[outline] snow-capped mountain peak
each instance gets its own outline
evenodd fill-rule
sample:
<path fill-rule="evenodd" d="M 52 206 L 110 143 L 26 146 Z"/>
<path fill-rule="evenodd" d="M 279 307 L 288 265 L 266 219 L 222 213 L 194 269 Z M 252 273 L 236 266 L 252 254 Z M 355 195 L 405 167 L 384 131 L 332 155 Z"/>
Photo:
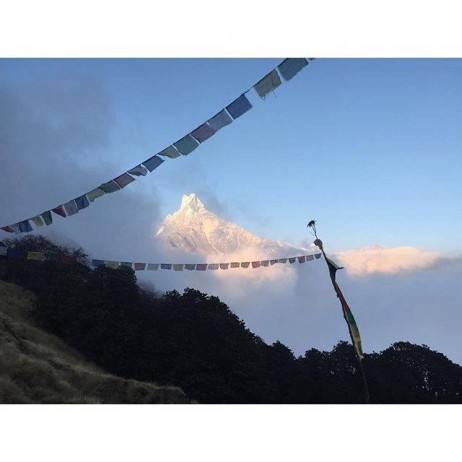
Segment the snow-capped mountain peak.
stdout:
<path fill-rule="evenodd" d="M 155 236 L 164 242 L 167 248 L 178 248 L 188 252 L 206 255 L 214 254 L 221 255 L 236 253 L 246 249 L 256 249 L 264 251 L 268 256 L 277 256 L 282 257 L 306 253 L 307 249 L 298 248 L 286 243 L 258 237 L 235 224 L 221 219 L 206 209 L 204 205 L 195 194 L 183 195 L 179 210 L 172 214 L 167 215 Z"/>

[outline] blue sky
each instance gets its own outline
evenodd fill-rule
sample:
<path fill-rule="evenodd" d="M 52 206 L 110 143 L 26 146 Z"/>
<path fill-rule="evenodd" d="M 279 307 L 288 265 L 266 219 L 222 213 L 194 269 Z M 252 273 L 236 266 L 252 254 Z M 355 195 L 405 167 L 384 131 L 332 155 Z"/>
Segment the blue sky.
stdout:
<path fill-rule="evenodd" d="M 305 226 L 310 218 L 318 219 L 320 233 L 331 250 L 337 251 L 377 244 L 389 246 L 409 245 L 442 252 L 455 253 L 461 249 L 462 221 L 460 214 L 462 151 L 462 85 L 462 60 L 446 59 L 317 59 L 263 102 L 252 90 L 248 95 L 254 106 L 248 113 L 207 141 L 187 157 L 167 161 L 151 175 L 129 186 L 148 198 L 155 187 L 162 215 L 177 209 L 182 193 L 205 192 L 215 199 L 206 205 L 256 234 L 297 244 L 308 237 Z M 1 83 L 25 92 L 39 82 L 54 83 L 56 89 L 81 86 L 84 93 L 87 81 L 95 82 L 109 98 L 113 120 L 104 154 L 111 170 L 99 179 L 103 182 L 144 160 L 177 140 L 216 113 L 278 64 L 282 59 L 114 59 L 79 60 L 4 60 L 0 61 Z M 75 161 L 90 167 L 98 164 L 99 152 L 74 153 Z M 71 199 L 56 192 L 56 203 Z M 47 103 L 59 105 L 59 92 L 56 100 Z M 80 108 L 71 106 L 65 110 L 74 111 Z"/>

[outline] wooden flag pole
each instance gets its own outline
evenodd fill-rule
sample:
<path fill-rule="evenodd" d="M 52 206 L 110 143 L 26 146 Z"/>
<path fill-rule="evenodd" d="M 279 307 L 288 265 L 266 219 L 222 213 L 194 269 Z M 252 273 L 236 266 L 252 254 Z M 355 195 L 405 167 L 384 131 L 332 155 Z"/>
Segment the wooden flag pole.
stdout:
<path fill-rule="evenodd" d="M 364 386 L 364 391 L 365 403 L 369 405 L 369 391 L 365 371 L 363 365 L 363 355 L 361 345 L 361 341 L 356 323 L 349 307 L 335 279 L 335 274 L 338 269 L 343 269 L 343 267 L 339 267 L 331 260 L 327 257 L 324 250 L 322 241 L 317 237 L 316 220 L 311 220 L 307 226 L 315 237 L 314 243 L 321 251 L 329 270 L 331 281 L 337 296 L 340 300 L 345 321 L 346 321 L 352 344 L 355 349 L 359 364 Z"/>

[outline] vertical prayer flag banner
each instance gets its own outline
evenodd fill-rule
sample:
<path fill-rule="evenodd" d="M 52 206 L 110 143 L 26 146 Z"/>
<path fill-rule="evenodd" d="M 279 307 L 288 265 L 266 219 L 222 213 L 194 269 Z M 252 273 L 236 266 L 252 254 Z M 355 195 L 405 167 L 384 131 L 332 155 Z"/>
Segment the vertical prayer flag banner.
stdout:
<path fill-rule="evenodd" d="M 288 81 L 290 80 L 297 74 L 306 66 L 308 65 L 308 61 L 304 58 L 286 58 L 277 68 L 285 80 Z"/>
<path fill-rule="evenodd" d="M 339 267 L 335 262 L 325 256 L 328 267 L 331 279 L 333 285 L 337 295 L 341 303 L 343 315 L 348 327 L 351 339 L 354 346 L 357 354 L 360 359 L 363 359 L 364 357 L 360 335 L 355 319 L 340 289 L 336 281 L 336 273 L 338 269 L 343 269 L 343 267 Z"/>
<path fill-rule="evenodd" d="M 240 117 L 252 108 L 252 105 L 243 93 L 242 95 L 225 108 L 231 116 L 235 119 Z"/>
<path fill-rule="evenodd" d="M 181 156 L 181 155 L 176 149 L 173 145 L 171 145 L 162 151 L 157 154 L 157 155 L 166 157 L 171 158 L 177 158 Z"/>
<path fill-rule="evenodd" d="M 154 155 L 154 156 L 147 160 L 143 162 L 143 165 L 151 172 L 159 166 L 164 162 L 164 159 L 161 158 L 156 155 Z"/>
<path fill-rule="evenodd" d="M 87 193 L 86 195 L 89 201 L 92 202 L 99 197 L 103 196 L 106 193 L 102 189 L 98 187 Z"/>
<path fill-rule="evenodd" d="M 135 178 L 134 178 L 130 175 L 127 173 L 125 173 L 114 179 L 114 181 L 122 188 L 123 188 L 134 181 L 135 181 Z"/>
<path fill-rule="evenodd" d="M 215 131 L 206 123 L 204 123 L 193 131 L 191 134 L 199 143 L 202 143 L 208 139 L 215 134 Z"/>
<path fill-rule="evenodd" d="M 274 69 L 256 84 L 255 83 L 254 88 L 260 97 L 264 99 L 267 95 L 269 93 L 282 84 L 282 82 L 276 69 Z"/>
<path fill-rule="evenodd" d="M 207 121 L 211 128 L 216 132 L 220 130 L 222 128 L 232 123 L 233 119 L 224 109 L 218 113 L 213 117 Z"/>
<path fill-rule="evenodd" d="M 181 154 L 186 155 L 190 154 L 193 151 L 199 146 L 199 142 L 194 139 L 190 134 L 187 135 L 172 145 L 181 153 Z"/>

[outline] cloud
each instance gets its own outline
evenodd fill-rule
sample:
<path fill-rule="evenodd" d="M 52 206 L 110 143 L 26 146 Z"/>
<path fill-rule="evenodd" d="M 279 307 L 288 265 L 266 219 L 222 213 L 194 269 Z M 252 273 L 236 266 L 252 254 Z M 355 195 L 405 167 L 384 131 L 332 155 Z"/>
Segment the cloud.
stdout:
<path fill-rule="evenodd" d="M 408 272 L 430 267 L 436 263 L 442 256 L 438 253 L 412 247 L 402 247 L 388 248 L 377 245 L 369 247 L 345 252 L 336 253 L 336 257 L 342 266 L 343 264 L 350 275 L 359 277 L 375 273 L 394 274 L 402 272 Z"/>

